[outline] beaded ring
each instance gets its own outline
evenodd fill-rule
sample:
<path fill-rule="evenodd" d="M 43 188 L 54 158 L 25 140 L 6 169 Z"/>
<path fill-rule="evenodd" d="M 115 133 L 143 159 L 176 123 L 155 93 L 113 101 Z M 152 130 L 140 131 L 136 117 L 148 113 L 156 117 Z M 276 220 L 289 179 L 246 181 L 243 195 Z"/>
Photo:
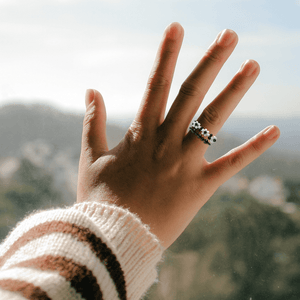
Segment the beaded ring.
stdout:
<path fill-rule="evenodd" d="M 201 126 L 201 124 L 196 120 L 194 121 L 193 121 L 190 128 L 189 128 L 192 133 L 193 133 L 206 144 L 210 145 L 216 142 L 217 141 L 217 137 L 212 134 L 210 134 L 208 130 Z M 206 136 L 207 138 L 207 139 L 205 138 Z"/>

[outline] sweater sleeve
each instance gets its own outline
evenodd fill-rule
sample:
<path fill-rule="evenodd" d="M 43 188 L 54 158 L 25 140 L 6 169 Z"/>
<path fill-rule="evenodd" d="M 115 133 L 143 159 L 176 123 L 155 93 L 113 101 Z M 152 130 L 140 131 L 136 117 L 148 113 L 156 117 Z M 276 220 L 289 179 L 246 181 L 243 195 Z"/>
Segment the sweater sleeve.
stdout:
<path fill-rule="evenodd" d="M 140 220 L 137 216 L 126 210 L 113 205 L 92 202 L 77 204 L 70 208 L 44 211 L 31 215 L 17 225 L 0 247 L 0 299 L 51 299 L 55 300 L 74 299 L 105 299 L 109 300 L 118 299 L 140 299 L 157 278 L 156 265 L 161 260 L 163 249 L 158 240 Z"/>

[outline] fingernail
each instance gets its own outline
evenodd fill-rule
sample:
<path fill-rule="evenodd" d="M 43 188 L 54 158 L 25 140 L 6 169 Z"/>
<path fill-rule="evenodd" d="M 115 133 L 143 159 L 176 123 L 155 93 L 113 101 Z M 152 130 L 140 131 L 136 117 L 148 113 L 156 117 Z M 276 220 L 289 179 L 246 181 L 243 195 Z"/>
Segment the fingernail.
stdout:
<path fill-rule="evenodd" d="M 235 35 L 234 31 L 228 29 L 226 29 L 221 32 L 221 33 L 218 34 L 220 35 L 218 39 L 217 40 L 217 44 L 222 45 L 220 46 L 225 46 L 225 47 L 230 45 L 235 39 L 236 35 Z"/>
<path fill-rule="evenodd" d="M 94 100 L 94 90 L 92 89 L 87 89 L 86 91 L 85 98 L 85 102 L 86 108 L 88 107 L 90 103 Z"/>
<path fill-rule="evenodd" d="M 273 125 L 268 127 L 267 127 L 263 133 L 263 135 L 265 135 L 268 139 L 272 140 L 273 139 L 279 135 L 279 131 L 277 127 Z"/>
<path fill-rule="evenodd" d="M 257 68 L 257 63 L 256 63 L 252 60 L 248 60 L 244 62 L 241 66 L 238 72 L 243 73 L 244 76 L 251 76 Z"/>

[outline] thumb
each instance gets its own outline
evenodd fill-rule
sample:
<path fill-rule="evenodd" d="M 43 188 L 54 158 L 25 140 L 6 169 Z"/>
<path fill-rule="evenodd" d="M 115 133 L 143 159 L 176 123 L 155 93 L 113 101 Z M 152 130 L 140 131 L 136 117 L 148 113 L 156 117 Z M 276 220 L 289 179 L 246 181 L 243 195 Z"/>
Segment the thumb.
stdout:
<path fill-rule="evenodd" d="M 83 123 L 82 144 L 81 150 L 81 154 L 92 163 L 98 159 L 104 152 L 108 151 L 108 148 L 106 136 L 106 114 L 105 105 L 101 94 L 97 91 L 92 89 L 87 89 L 85 99 L 86 107 L 86 111 Z"/>

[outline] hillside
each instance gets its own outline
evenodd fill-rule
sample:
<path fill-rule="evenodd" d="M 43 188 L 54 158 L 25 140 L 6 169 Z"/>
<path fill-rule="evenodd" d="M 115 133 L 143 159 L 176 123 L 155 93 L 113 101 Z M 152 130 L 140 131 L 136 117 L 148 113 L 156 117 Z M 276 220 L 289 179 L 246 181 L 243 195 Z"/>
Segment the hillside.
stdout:
<path fill-rule="evenodd" d="M 79 158 L 82 129 L 83 115 L 67 114 L 48 106 L 38 105 L 11 105 L 0 108 L 0 157 L 13 156 L 20 156 L 20 148 L 26 143 L 38 140 L 45 140 L 57 150 L 71 149 L 74 156 Z M 113 124 L 107 124 L 108 141 L 109 147 L 115 146 L 121 139 L 126 132 L 119 127 Z"/>
<path fill-rule="evenodd" d="M 67 151 L 76 165 L 80 154 L 80 147 L 82 128 L 83 115 L 78 115 L 63 113 L 51 107 L 40 105 L 10 105 L 0 108 L 0 157 L 14 156 L 19 157 L 22 146 L 26 143 L 38 140 L 43 140 L 53 146 L 56 151 Z M 252 119 L 230 118 L 224 128 L 218 135 L 218 143 L 208 150 L 206 156 L 210 162 L 245 141 L 258 131 L 270 124 L 277 124 L 281 129 L 282 133 L 280 139 L 273 148 L 269 150 L 252 164 L 242 171 L 244 175 L 251 178 L 261 174 L 265 174 L 282 177 L 284 179 L 300 180 L 300 152 L 296 136 L 300 136 L 300 131 L 297 126 L 297 119 Z M 112 119 L 107 125 L 107 132 L 109 147 L 115 146 L 123 137 L 129 125 L 126 122 L 121 125 L 116 125 Z"/>

